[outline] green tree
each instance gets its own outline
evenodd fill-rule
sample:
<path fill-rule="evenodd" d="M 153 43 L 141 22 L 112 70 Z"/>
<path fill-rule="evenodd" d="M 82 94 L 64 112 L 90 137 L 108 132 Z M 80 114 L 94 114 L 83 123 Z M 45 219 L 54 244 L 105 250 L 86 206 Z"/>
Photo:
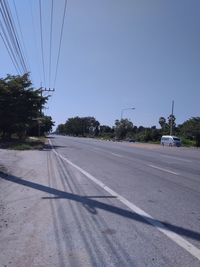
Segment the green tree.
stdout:
<path fill-rule="evenodd" d="M 64 133 L 68 135 L 79 136 L 98 136 L 99 132 L 100 123 L 93 117 L 81 117 L 75 116 L 77 117 L 69 118 L 64 125 L 64 127 L 62 126 L 58 126 L 57 131 L 60 133 Z"/>
<path fill-rule="evenodd" d="M 170 114 L 168 118 L 168 126 L 170 129 L 170 134 L 172 134 L 174 129 L 175 129 L 176 124 L 175 121 L 176 119 L 174 115 L 172 114 Z"/>
<path fill-rule="evenodd" d="M 193 138 L 196 142 L 196 146 L 199 147 L 200 147 L 200 117 L 193 117 L 183 123 L 181 127 L 181 133 L 187 138 Z"/>
<path fill-rule="evenodd" d="M 28 133 L 28 135 L 35 136 L 45 135 L 46 134 L 52 131 L 52 127 L 54 126 L 54 122 L 52 120 L 51 116 L 44 116 L 43 114 L 43 116 L 36 119 L 29 128 Z"/>
<path fill-rule="evenodd" d="M 29 78 L 29 74 L 25 74 L 22 76 L 17 76 L 7 75 L 7 77 L 3 79 L 0 79 L 0 130 L 3 138 L 10 138 L 12 134 L 16 133 L 20 138 L 24 137 L 29 129 L 34 123 L 37 118 L 42 116 L 41 112 L 42 108 L 47 101 L 49 97 L 42 97 L 39 90 L 34 90 L 31 86 L 31 82 Z"/>
<path fill-rule="evenodd" d="M 164 117 L 160 117 L 159 119 L 159 123 L 162 129 L 164 129 L 166 125 L 166 119 Z"/>
<path fill-rule="evenodd" d="M 105 125 L 103 125 L 99 127 L 99 136 L 106 139 L 110 139 L 114 138 L 114 129 L 109 126 Z"/>
<path fill-rule="evenodd" d="M 115 125 L 114 129 L 115 131 L 115 135 L 117 139 L 124 139 L 127 135 L 128 132 L 133 130 L 133 123 L 127 119 L 121 119 L 120 121 L 118 120 L 115 121 Z"/>
<path fill-rule="evenodd" d="M 65 124 L 59 124 L 56 129 L 56 133 L 59 134 L 66 134 L 66 131 Z"/>

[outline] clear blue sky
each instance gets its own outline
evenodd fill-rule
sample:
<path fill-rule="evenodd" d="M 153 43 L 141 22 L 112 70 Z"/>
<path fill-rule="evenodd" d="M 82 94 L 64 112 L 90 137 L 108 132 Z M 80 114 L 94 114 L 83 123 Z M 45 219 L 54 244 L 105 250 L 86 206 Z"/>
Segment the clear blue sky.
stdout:
<path fill-rule="evenodd" d="M 56 124 L 63 123 L 70 117 L 79 116 L 94 116 L 101 124 L 114 125 L 115 119 L 119 119 L 123 108 L 133 107 L 137 109 L 124 111 L 123 116 L 128 118 L 136 125 L 151 126 L 155 125 L 159 126 L 158 121 L 160 116 L 168 117 L 171 112 L 172 99 L 175 103 L 174 112 L 178 125 L 193 116 L 200 116 L 200 0 L 100 0 L 68 0 L 57 80 L 54 93 L 48 105 L 47 115 L 51 115 Z M 42 70 L 39 21 L 39 1 L 33 0 L 15 0 L 19 15 L 31 73 L 31 78 L 35 87 L 45 86 Z M 64 4 L 64 0 L 56 0 L 54 4 L 53 37 L 52 48 L 52 73 L 50 84 L 52 89 L 55 73 L 55 69 Z M 49 87 L 49 44 L 50 22 L 50 0 L 42 0 L 42 11 L 46 86 Z M 4 77 L 7 73 L 17 74 L 0 38 L 1 59 L 0 64 L 0 76 Z M 9 0 L 10 6 L 13 11 L 13 1 Z"/>

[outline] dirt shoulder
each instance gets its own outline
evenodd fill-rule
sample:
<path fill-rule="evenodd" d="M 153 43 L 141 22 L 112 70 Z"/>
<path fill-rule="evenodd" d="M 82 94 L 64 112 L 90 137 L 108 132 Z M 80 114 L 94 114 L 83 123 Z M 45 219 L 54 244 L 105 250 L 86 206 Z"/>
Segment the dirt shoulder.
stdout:
<path fill-rule="evenodd" d="M 49 202 L 42 199 L 49 194 L 40 190 L 40 187 L 44 186 L 48 188 L 48 166 L 47 166 L 49 151 L 13 151 L 2 149 L 0 149 L 0 262 L 0 266 L 14 267 L 41 266 L 54 266 L 53 258 L 51 250 L 47 251 L 46 248 L 45 241 L 51 237 L 51 231 L 50 227 L 52 218 Z"/>

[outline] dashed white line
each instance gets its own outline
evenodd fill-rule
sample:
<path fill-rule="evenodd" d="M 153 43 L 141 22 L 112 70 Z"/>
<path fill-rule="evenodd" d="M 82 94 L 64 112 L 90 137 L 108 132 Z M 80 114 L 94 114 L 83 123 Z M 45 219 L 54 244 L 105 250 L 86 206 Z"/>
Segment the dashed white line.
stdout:
<path fill-rule="evenodd" d="M 163 171 L 171 174 L 178 175 L 180 174 L 176 172 L 174 172 L 173 171 L 163 168 L 153 165 L 147 165 L 150 167 Z"/>
<path fill-rule="evenodd" d="M 163 157 L 176 160 L 185 162 L 189 163 L 193 162 L 191 160 L 179 158 L 177 157 L 165 155 L 160 155 Z"/>
<path fill-rule="evenodd" d="M 110 153 L 113 155 L 117 157 L 123 158 L 123 156 L 119 154 L 115 153 Z"/>
<path fill-rule="evenodd" d="M 65 161 L 70 165 L 79 171 L 86 177 L 102 188 L 106 191 L 111 195 L 114 196 L 131 210 L 139 215 L 148 222 L 155 227 L 161 232 L 177 244 L 188 252 L 195 257 L 200 261 L 200 249 L 199 249 L 183 238 L 179 235 L 171 231 L 161 223 L 155 219 L 150 215 L 143 210 L 138 207 L 116 192 L 107 186 L 99 180 L 86 171 L 58 153 L 55 149 L 51 150 L 59 157 Z M 149 165 L 150 166 L 156 167 L 157 166 Z M 51 141 L 49 140 L 49 141 L 51 145 Z"/>

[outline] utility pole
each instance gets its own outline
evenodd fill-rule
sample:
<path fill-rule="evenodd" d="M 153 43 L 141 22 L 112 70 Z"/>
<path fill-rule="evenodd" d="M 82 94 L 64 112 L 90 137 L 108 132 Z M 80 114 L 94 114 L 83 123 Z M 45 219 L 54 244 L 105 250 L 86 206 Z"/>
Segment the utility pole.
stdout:
<path fill-rule="evenodd" d="M 172 135 L 173 131 L 173 119 L 174 105 L 174 99 L 172 102 L 172 110 L 170 124 L 170 135 Z"/>
<path fill-rule="evenodd" d="M 54 92 L 55 91 L 54 87 L 53 89 L 48 88 L 50 89 L 48 89 L 41 87 L 39 89 L 41 95 L 41 99 L 43 96 L 43 92 Z M 40 126 L 42 122 L 41 120 L 42 118 L 42 107 L 41 105 L 40 112 L 40 117 L 36 120 L 38 120 L 38 136 L 40 136 Z"/>
<path fill-rule="evenodd" d="M 48 88 L 50 89 L 48 89 L 41 87 L 40 86 L 39 90 L 41 94 L 41 98 L 43 96 L 43 92 L 54 92 L 55 91 L 54 87 L 53 89 Z M 42 116 L 42 108 L 41 106 L 40 113 Z"/>

